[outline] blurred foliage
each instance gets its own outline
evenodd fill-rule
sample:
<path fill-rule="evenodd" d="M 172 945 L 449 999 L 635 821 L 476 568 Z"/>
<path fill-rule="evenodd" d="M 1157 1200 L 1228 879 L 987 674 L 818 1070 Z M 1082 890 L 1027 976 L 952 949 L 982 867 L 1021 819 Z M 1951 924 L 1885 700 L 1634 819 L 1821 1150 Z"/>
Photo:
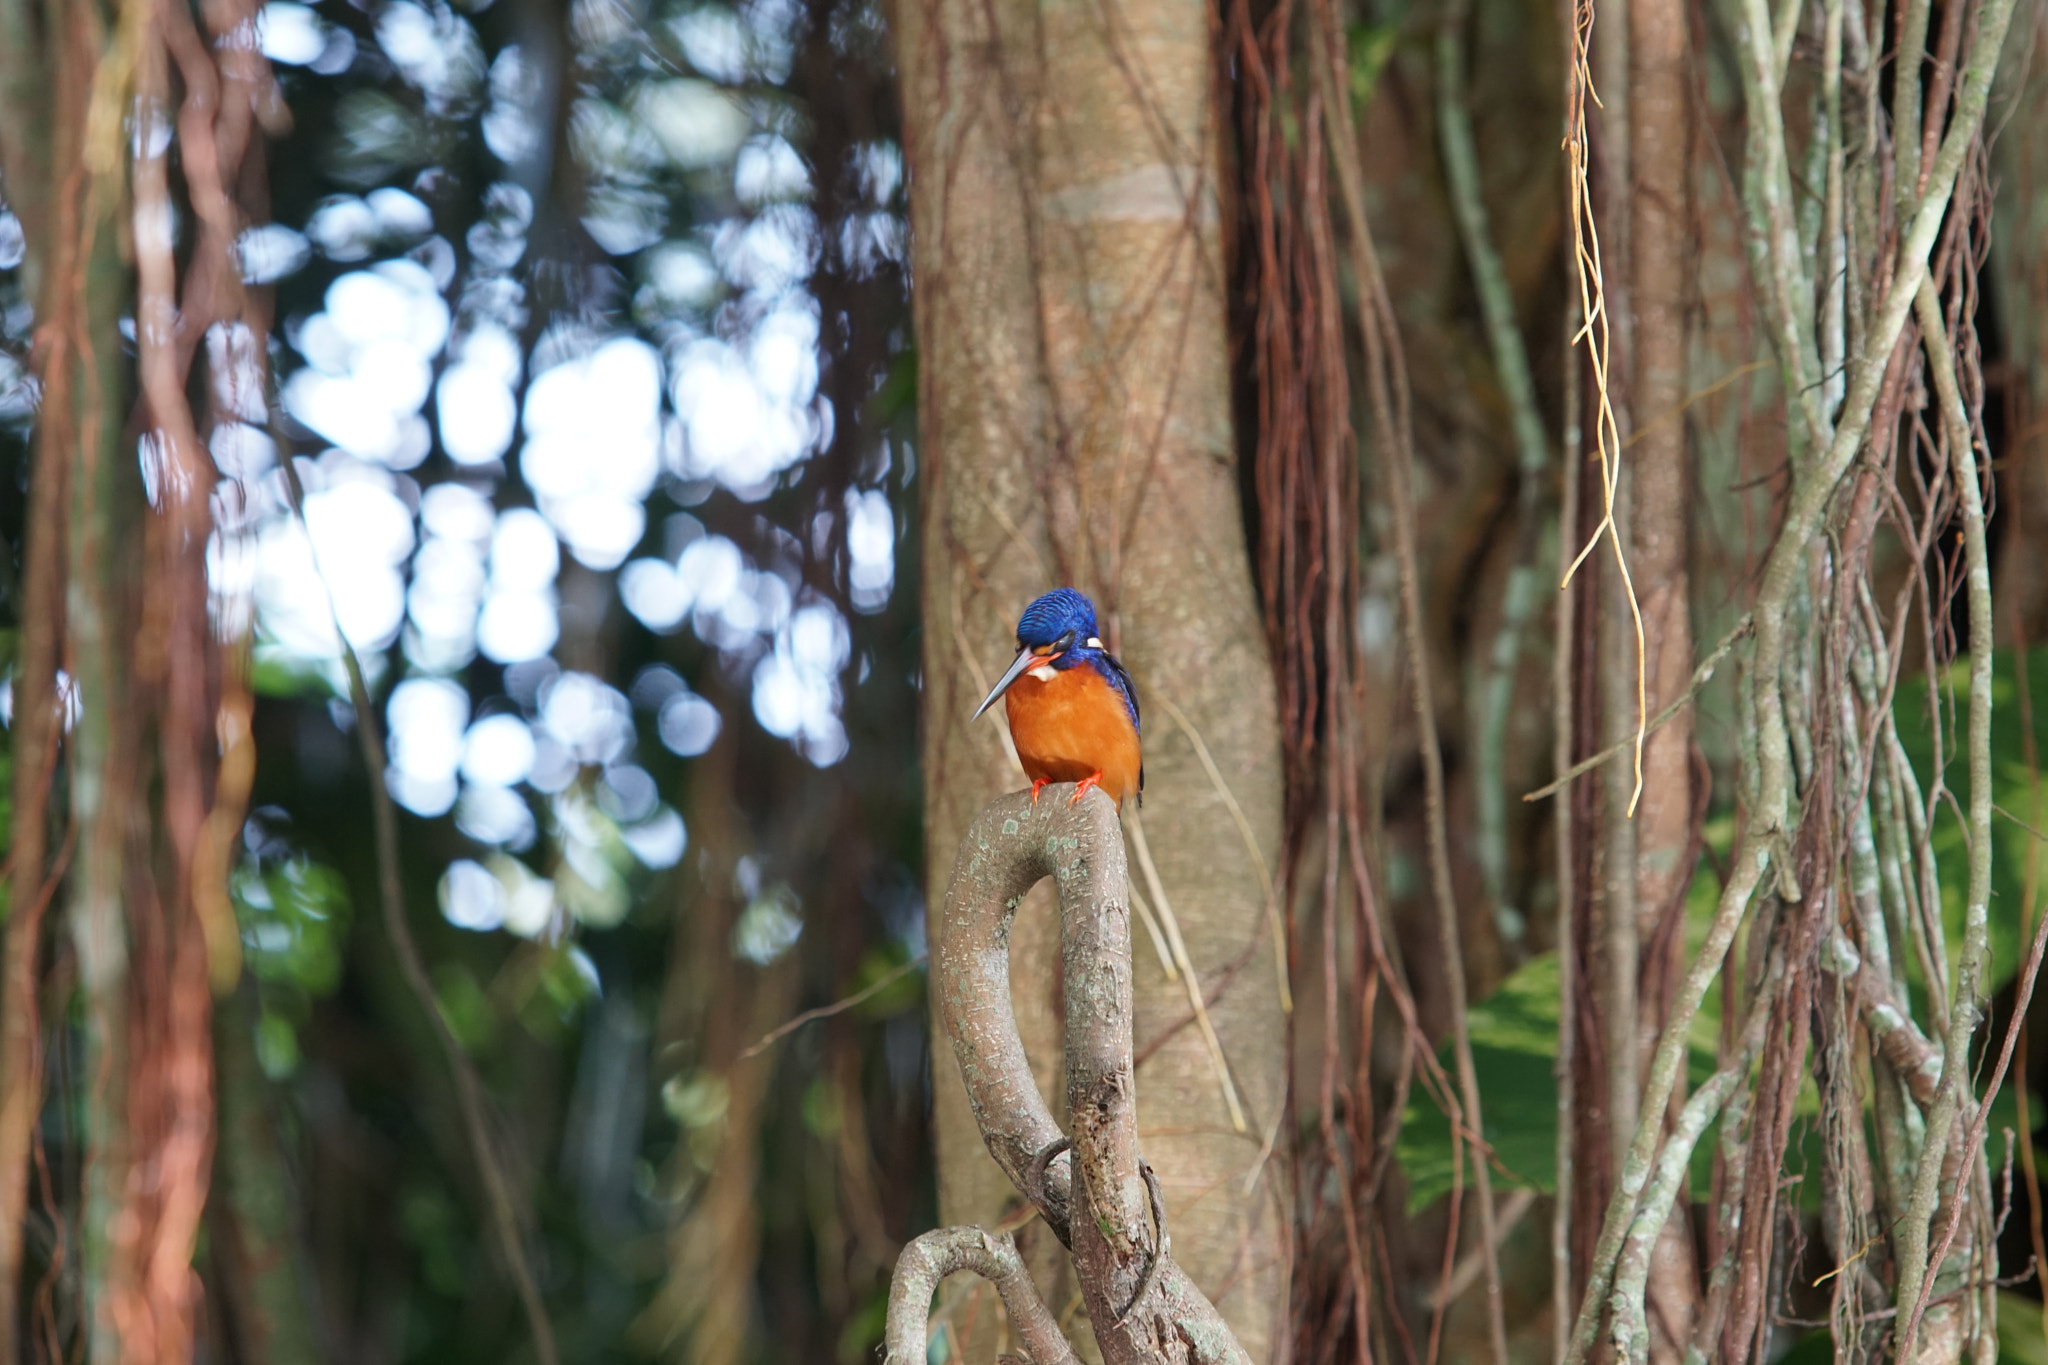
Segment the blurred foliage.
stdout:
<path fill-rule="evenodd" d="M 276 0 L 261 22 L 292 124 L 267 155 L 271 218 L 242 239 L 245 275 L 275 293 L 270 429 L 213 449 L 248 492 L 250 516 L 223 541 L 216 587 L 254 602 L 259 769 L 231 892 L 248 966 L 241 992 L 220 1011 L 224 1056 L 250 1056 L 253 1084 L 221 1086 L 222 1130 L 274 1138 L 275 1183 L 250 1170 L 217 1181 L 207 1239 L 279 1239 L 257 1271 L 295 1276 L 313 1359 L 532 1360 L 443 1056 L 383 932 L 365 773 L 334 625 L 355 644 L 389 735 L 406 911 L 440 1012 L 484 1082 L 501 1151 L 530 1216 L 522 1228 L 564 1359 L 863 1359 L 878 1340 L 895 1249 L 933 1221 L 922 972 L 923 916 L 916 737 L 915 371 L 906 288 L 903 177 L 883 20 L 862 0 L 659 0 L 632 8 L 602 0 Z M 18 222 L 0 209 L 0 453 L 19 471 L 33 408 Z M 590 375 L 614 360 L 639 377 L 649 425 L 622 432 Z M 894 974 L 883 989 L 744 1061 L 740 1051 L 777 1024 Z M 61 1171 L 78 1138 L 59 1100 L 44 1134 Z M 569 395 L 570 446 L 546 446 L 549 395 Z M 18 535 L 20 486 L 0 487 L 0 526 Z M 200 1266 L 234 1303 L 234 1261 Z M 306 492 L 301 523 L 279 468 L 288 460 Z"/>
<path fill-rule="evenodd" d="M 297 1070 L 302 1054 L 299 1032 L 311 1019 L 314 1003 L 331 995 L 340 984 L 351 910 L 346 883 L 339 872 L 299 851 L 258 812 L 244 828 L 244 861 L 232 876 L 230 886 L 242 932 L 245 968 L 256 981 L 260 1008 L 254 1025 L 256 1054 L 266 1076 L 281 1081 Z"/>

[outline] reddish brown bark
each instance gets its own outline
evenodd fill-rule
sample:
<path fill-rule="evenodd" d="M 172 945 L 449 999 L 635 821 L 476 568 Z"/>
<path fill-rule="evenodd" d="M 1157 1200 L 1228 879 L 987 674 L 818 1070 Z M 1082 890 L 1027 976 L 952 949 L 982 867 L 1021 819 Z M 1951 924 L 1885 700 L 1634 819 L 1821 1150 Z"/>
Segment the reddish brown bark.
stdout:
<path fill-rule="evenodd" d="M 1687 14 L 1677 0 L 1629 0 L 1631 299 L 1634 320 L 1630 404 L 1634 430 L 1628 460 L 1631 480 L 1630 557 L 1644 631 L 1642 663 L 1649 709 L 1654 715 L 1687 687 L 1694 664 L 1689 567 L 1692 479 L 1684 411 L 1687 367 L 1685 299 L 1693 250 L 1689 221 Z M 1643 754 L 1642 793 L 1634 824 L 1634 893 L 1642 982 L 1638 1003 L 1644 1036 L 1655 1036 L 1684 956 L 1683 904 L 1697 852 L 1692 713 L 1688 707 L 1648 738 Z M 1649 1309 L 1653 1361 L 1676 1361 L 1685 1349 L 1699 1297 L 1699 1278 L 1682 1209 L 1676 1211 L 1652 1254 Z"/>

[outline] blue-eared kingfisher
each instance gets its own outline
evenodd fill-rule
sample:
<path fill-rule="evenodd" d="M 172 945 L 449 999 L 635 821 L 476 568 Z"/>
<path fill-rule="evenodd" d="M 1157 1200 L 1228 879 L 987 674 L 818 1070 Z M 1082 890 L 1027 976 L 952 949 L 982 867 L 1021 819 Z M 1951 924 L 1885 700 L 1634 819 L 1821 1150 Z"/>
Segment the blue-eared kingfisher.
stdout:
<path fill-rule="evenodd" d="M 1128 797 L 1142 802 L 1143 777 L 1139 707 L 1135 688 L 1125 667 L 1102 645 L 1091 599 L 1073 588 L 1058 588 L 1039 597 L 1026 608 L 1017 625 L 1018 655 L 975 713 L 976 720 L 1001 697 L 1005 699 L 1011 735 L 1025 774 L 1032 779 L 1033 801 L 1048 782 L 1075 782 L 1078 787 L 1071 800 L 1077 803 L 1091 786 L 1098 786 L 1121 807 Z"/>

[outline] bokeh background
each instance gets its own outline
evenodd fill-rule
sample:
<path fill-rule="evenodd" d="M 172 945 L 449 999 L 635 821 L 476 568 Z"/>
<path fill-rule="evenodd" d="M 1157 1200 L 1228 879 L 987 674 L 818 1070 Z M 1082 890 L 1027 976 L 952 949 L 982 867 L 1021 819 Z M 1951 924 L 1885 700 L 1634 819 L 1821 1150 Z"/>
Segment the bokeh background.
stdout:
<path fill-rule="evenodd" d="M 250 978 L 218 1011 L 222 1116 L 219 1190 L 235 1209 L 241 1244 L 207 1246 L 201 1273 L 253 1284 L 282 1259 L 306 1297 L 256 1359 L 497 1361 L 532 1358 L 444 1061 L 377 923 L 377 859 L 340 642 L 359 652 L 387 728 L 407 903 L 439 1005 L 486 1084 L 564 1359 L 860 1360 L 879 1342 L 886 1278 L 901 1240 L 932 1222 L 922 971 L 924 925 L 915 734 L 914 370 L 905 277 L 904 176 L 883 26 L 867 4 L 394 4 L 264 5 L 259 33 L 290 119 L 267 153 L 271 219 L 238 241 L 245 280 L 274 287 L 273 418 L 220 425 L 208 443 L 221 471 L 249 492 L 208 548 L 222 598 L 254 605 L 257 777 L 232 887 Z M 23 350 L 0 352 L 0 420 L 17 461 L 36 405 Z M 0 282 L 10 337 L 30 335 L 20 222 L 0 215 Z M 745 1063 L 736 1054 L 798 1010 L 883 987 Z M 31 1275 L 60 1247 L 48 1205 L 29 1227 Z M 77 1161 L 59 1124 L 50 1160 Z"/>
<path fill-rule="evenodd" d="M 967 587 L 932 616 L 959 689 L 977 659 L 1006 656 L 1007 605 L 971 579 L 1009 545 L 920 544 L 920 392 L 973 387 L 959 355 L 931 357 L 921 381 L 910 297 L 909 170 L 892 14 L 873 0 L 0 0 L 0 161 L 30 143 L 15 95 L 30 32 L 65 62 L 62 23 L 89 28 L 92 51 L 58 105 L 139 186 L 140 169 L 194 145 L 152 120 L 94 121 L 89 88 L 124 75 L 124 15 L 196 13 L 223 72 L 238 50 L 267 62 L 234 195 L 241 321 L 220 320 L 185 356 L 210 497 L 192 581 L 212 618 L 183 639 L 247 640 L 246 678 L 213 659 L 198 745 L 210 783 L 239 750 L 212 742 L 213 704 L 247 683 L 255 759 L 222 878 L 240 969 L 206 989 L 205 967 L 143 964 L 123 981 L 130 1058 L 108 1043 L 78 774 L 104 716 L 76 701 L 98 683 L 59 673 L 52 688 L 66 756 L 44 852 L 67 897 L 38 934 L 12 863 L 0 1012 L 0 1176 L 26 1171 L 15 1314 L 22 1360 L 122 1359 L 87 1313 L 121 1234 L 96 1162 L 113 1057 L 133 1064 L 137 1142 L 170 1142 L 142 1092 L 205 1053 L 210 1162 L 189 1167 L 195 1359 L 278 1363 L 876 1360 L 898 1251 L 940 1218 L 927 986 L 927 779 L 961 803 L 1000 757 L 993 721 L 951 749 L 955 773 L 921 774 L 922 673 L 935 568 Z M 1636 679 L 1617 623 L 1628 618 L 1599 557 L 1567 597 L 1545 586 L 1571 546 L 1597 537 L 1580 307 L 1560 134 L 1572 10 L 1542 0 L 1322 2 L 1344 82 L 1324 90 L 1304 5 L 1230 0 L 1205 12 L 1217 63 L 1212 357 L 1222 355 L 1256 621 L 1242 621 L 1239 661 L 1271 662 L 1280 723 L 1244 739 L 1252 761 L 1285 768 L 1255 817 L 1281 844 L 1270 909 L 1288 948 L 1295 1013 L 1274 1025 L 1269 1155 L 1288 1281 L 1268 1306 L 1299 1361 L 1483 1359 L 1488 1349 L 1471 1171 L 1442 1112 L 1465 997 L 1498 1199 L 1506 1360 L 1549 1360 L 1616 1163 L 1602 1106 L 1610 1041 L 1636 1016 L 1604 959 L 1605 900 L 1634 877 L 1622 764 L 1549 803 L 1518 798 L 1627 733 Z M 1997 601 L 1995 792 L 2000 824 L 1986 978 L 1995 1029 L 2012 1016 L 2040 894 L 2038 851 L 2014 830 L 2047 827 L 2033 717 L 2048 708 L 2048 7 L 2021 4 L 1992 109 L 1996 138 L 1974 151 L 1941 286 L 1957 323 L 1971 434 L 1990 454 L 1988 555 Z M 1665 515 L 1684 547 L 1642 582 L 1688 605 L 1690 634 L 1660 652 L 1679 678 L 1744 615 L 1801 455 L 1745 250 L 1736 26 L 1706 4 L 1661 7 L 1685 31 L 1672 405 L 1628 413 L 1631 356 L 1618 342 L 1615 390 L 1638 438 L 1673 450 Z M 1863 698 L 1932 795 L 1912 870 L 1925 881 L 1906 1003 L 1939 1034 L 1934 963 L 1963 942 L 1964 523 L 1923 385 L 1879 441 L 1899 507 L 1863 548 L 1880 599 L 1910 599 L 1896 699 Z M 1831 1055 L 1799 1043 L 1765 1212 L 1777 1239 L 1755 1358 L 1867 1359 L 1878 1317 L 1833 1342 L 1822 1285 L 1874 1065 L 1846 993 L 1814 1006 Z M 39 624 L 28 588 L 38 450 L 92 453 L 51 395 L 53 320 L 37 277 L 36 220 L 0 179 L 0 715 L 18 818 L 29 729 L 14 706 Z M 1653 980 L 1700 942 L 1742 827 L 1754 712 L 1745 713 L 1740 640 L 1674 750 L 1695 808 L 1665 812 L 1674 835 L 1639 973 Z M 2048 1089 L 2048 1016 L 2038 1011 L 1990 1117 L 1989 1170 L 2020 1153 L 2015 1182 L 1970 1207 L 2003 1351 L 2045 1360 L 2035 1251 L 2041 1200 L 2021 1098 Z M 1412 505 L 1398 513 L 1369 393 L 1369 291 L 1351 261 L 1328 148 L 1341 136 L 1358 159 L 1385 276 L 1383 325 L 1403 344 Z M 206 241 L 187 161 L 181 199 L 111 229 L 103 336 L 144 369 L 155 338 L 130 275 L 150 250 L 199 261 Z M 182 848 L 167 794 L 179 775 L 168 741 L 131 795 L 126 929 L 147 928 Z M 1614 177 L 1629 131 L 1627 52 L 1603 39 L 1589 137 L 1600 230 L 1664 209 L 1641 180 Z M 178 499 L 181 471 L 140 404 L 105 433 L 138 543 Z M 1263 919 L 1203 964 L 1218 997 L 1270 990 Z M 1736 1145 L 1709 1134 L 1682 1202 L 1705 1249 Z M 1788 105 L 1809 109 L 1824 5 L 1789 10 L 1797 37 Z M 1691 1034 L 1693 1081 L 1733 1044 L 1735 1011 L 1711 995 Z M 203 1039 L 150 1036 L 162 1000 L 200 1001 Z M 1493 237 L 1490 275 L 1476 273 L 1460 217 L 1479 204 Z M 933 1360 L 954 1358 L 967 1291 L 947 1291 Z M 1417 624 L 1405 637 L 1400 522 L 1415 535 Z M 1428 657 L 1437 685 L 1419 738 L 1411 666 Z M 176 707 L 144 685 L 138 746 Z M 1448 824 L 1443 885 L 1432 885 L 1432 802 Z M 1941 0 L 1931 43 L 1985 7 Z M 1013 440 L 1013 473 L 1068 453 Z M 205 906 L 168 905 L 188 946 Z M 1866 5 L 1881 66 L 1891 9 Z M 1801 225 L 1818 232 L 1820 200 L 1802 179 Z M 92 575 L 72 564 L 71 630 Z M 1456 171 L 1453 128 L 1481 154 Z"/>

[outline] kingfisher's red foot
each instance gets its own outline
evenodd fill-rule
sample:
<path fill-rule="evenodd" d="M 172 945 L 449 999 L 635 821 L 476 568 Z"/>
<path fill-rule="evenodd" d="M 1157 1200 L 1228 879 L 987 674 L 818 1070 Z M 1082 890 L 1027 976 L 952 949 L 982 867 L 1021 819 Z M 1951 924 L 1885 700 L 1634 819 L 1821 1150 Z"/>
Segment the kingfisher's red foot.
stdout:
<path fill-rule="evenodd" d="M 1031 790 L 1031 796 L 1032 802 L 1035 806 L 1042 788 L 1053 780 L 1049 778 L 1034 779 Z"/>
<path fill-rule="evenodd" d="M 1105 775 L 1099 770 L 1080 780 L 1076 785 L 1076 789 L 1070 800 L 1070 805 L 1078 803 L 1087 793 L 1090 789 L 1099 785 Z"/>

